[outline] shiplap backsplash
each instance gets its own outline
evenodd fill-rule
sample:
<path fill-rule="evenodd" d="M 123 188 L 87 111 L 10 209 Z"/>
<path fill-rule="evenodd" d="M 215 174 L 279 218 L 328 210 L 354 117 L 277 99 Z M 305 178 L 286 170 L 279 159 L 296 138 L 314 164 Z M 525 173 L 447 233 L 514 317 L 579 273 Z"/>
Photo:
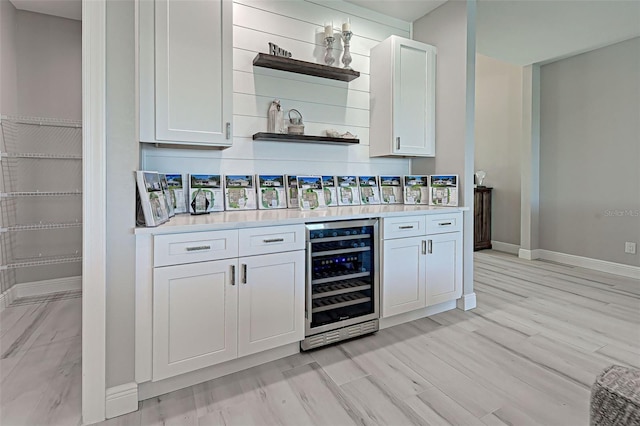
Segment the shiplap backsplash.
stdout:
<path fill-rule="evenodd" d="M 410 170 L 410 159 L 369 158 L 369 50 L 392 34 L 409 38 L 411 25 L 341 1 L 267 0 L 234 0 L 233 21 L 233 129 L 234 141 L 232 147 L 221 151 L 155 147 L 142 143 L 141 168 L 163 172 L 206 173 L 246 173 L 331 174 L 343 173 L 364 174 L 407 174 Z M 324 63 L 323 23 L 332 20 L 337 33 L 347 16 L 351 19 L 354 35 L 351 41 L 352 67 L 361 73 L 360 77 L 349 83 L 256 67 L 251 63 L 258 52 L 268 52 L 268 43 L 272 42 L 293 53 L 293 58 L 318 63 Z M 267 111 L 273 99 L 280 99 L 286 114 L 292 107 L 301 112 L 304 118 L 306 135 L 324 135 L 327 128 L 358 135 L 361 144 L 354 146 L 339 146 L 305 143 L 253 141 L 252 134 L 267 130 Z M 342 56 L 342 44 L 336 36 L 334 55 L 338 65 Z"/>

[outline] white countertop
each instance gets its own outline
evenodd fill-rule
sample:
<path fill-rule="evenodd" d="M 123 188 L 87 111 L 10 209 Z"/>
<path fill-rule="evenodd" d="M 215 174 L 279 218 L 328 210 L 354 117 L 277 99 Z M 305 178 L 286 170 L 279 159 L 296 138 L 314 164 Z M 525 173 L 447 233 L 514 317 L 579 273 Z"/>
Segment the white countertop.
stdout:
<path fill-rule="evenodd" d="M 305 211 L 294 209 L 258 210 L 214 212 L 204 215 L 181 214 L 171 218 L 169 222 L 154 228 L 135 228 L 135 234 L 162 234 L 244 228 L 297 224 L 316 222 L 387 217 L 421 214 L 435 214 L 468 211 L 470 207 L 442 207 L 419 205 L 366 205 L 368 206 L 330 207 L 321 210 Z"/>

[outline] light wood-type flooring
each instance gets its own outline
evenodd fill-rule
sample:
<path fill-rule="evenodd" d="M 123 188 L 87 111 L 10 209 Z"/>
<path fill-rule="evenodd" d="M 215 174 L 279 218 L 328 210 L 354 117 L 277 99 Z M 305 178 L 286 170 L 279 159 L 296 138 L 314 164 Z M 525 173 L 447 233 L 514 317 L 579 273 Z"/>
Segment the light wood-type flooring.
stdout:
<path fill-rule="evenodd" d="M 307 353 L 303 353 L 141 402 L 139 411 L 104 422 L 108 425 L 371 425 L 429 424 L 434 425 L 588 425 L 589 390 L 597 373 L 610 364 L 640 367 L 640 281 L 547 262 L 529 262 L 498 252 L 486 251 L 475 253 L 475 286 L 478 308 L 467 312 L 456 310 L 386 329 L 377 334 Z M 1 313 L 1 426 L 50 424 L 77 425 L 80 421 L 80 298 L 71 294 L 39 301 L 23 300 Z"/>

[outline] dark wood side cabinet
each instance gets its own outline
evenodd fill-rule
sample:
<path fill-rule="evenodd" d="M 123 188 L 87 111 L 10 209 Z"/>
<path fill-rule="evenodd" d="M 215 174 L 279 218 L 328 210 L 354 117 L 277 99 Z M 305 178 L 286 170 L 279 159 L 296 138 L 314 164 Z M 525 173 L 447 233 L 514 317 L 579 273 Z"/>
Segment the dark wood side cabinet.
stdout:
<path fill-rule="evenodd" d="M 475 196 L 474 205 L 474 251 L 492 248 L 491 241 L 491 216 L 492 194 L 492 187 L 477 187 L 474 191 Z"/>

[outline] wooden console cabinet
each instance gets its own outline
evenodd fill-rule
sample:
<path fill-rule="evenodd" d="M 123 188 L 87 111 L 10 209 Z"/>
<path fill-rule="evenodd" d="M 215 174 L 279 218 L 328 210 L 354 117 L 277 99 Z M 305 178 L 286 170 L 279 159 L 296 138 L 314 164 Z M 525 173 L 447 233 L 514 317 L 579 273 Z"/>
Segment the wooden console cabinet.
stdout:
<path fill-rule="evenodd" d="M 491 239 L 491 223 L 492 187 L 479 187 L 474 190 L 475 195 L 474 208 L 474 251 L 492 248 Z"/>

